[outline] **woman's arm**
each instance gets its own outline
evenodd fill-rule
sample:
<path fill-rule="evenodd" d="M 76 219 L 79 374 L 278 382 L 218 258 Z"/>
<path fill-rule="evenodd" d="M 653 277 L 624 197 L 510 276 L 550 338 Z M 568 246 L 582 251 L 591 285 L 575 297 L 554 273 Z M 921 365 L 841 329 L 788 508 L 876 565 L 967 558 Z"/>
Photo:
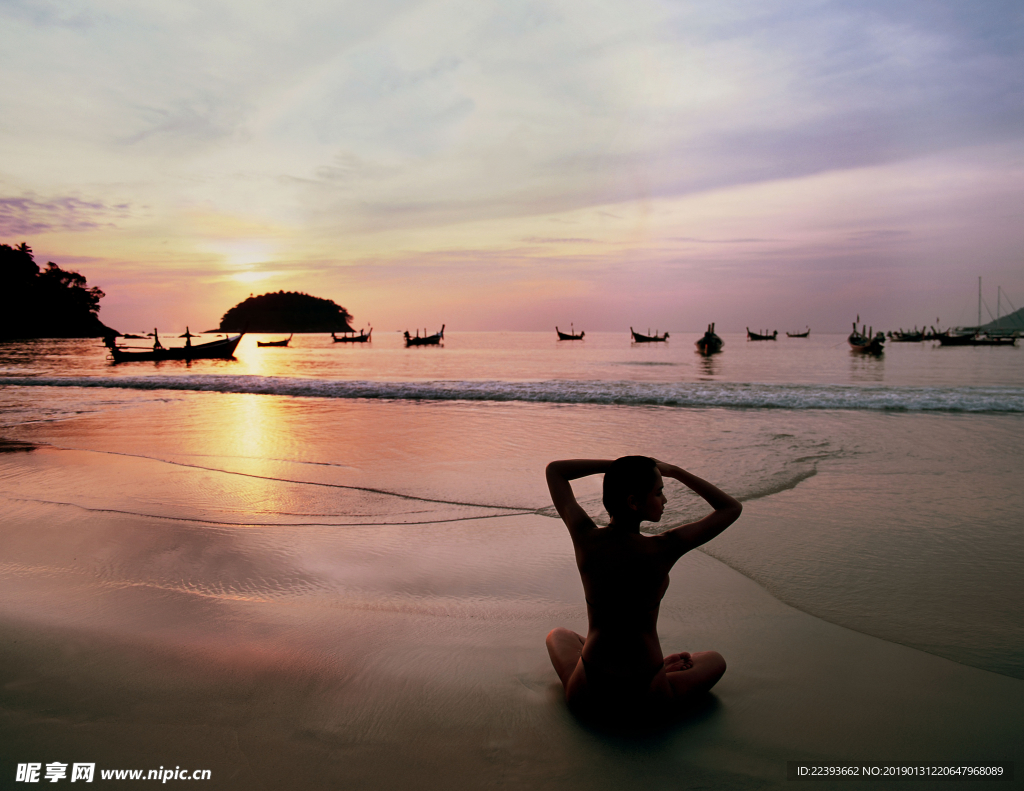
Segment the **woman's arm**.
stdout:
<path fill-rule="evenodd" d="M 741 503 L 712 484 L 688 472 L 677 466 L 658 461 L 657 466 L 663 477 L 670 477 L 682 483 L 710 504 L 715 511 L 702 520 L 670 529 L 661 535 L 672 541 L 680 556 L 686 552 L 709 541 L 718 535 L 738 519 L 742 511 Z"/>
<path fill-rule="evenodd" d="M 594 527 L 593 521 L 576 500 L 571 486 L 570 481 L 583 477 L 606 472 L 611 464 L 610 460 L 573 459 L 554 461 L 548 464 L 546 470 L 546 478 L 552 501 L 558 513 L 574 538 L 580 532 Z"/>

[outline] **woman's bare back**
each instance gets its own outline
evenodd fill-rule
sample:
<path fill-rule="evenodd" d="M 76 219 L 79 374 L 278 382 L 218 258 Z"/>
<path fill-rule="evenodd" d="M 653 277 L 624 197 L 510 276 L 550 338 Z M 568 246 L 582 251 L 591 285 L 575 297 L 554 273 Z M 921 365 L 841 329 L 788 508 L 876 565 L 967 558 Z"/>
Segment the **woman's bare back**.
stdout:
<path fill-rule="evenodd" d="M 667 709 L 714 685 L 725 671 L 725 662 L 717 652 L 681 653 L 663 657 L 657 627 L 660 603 L 669 585 L 669 571 L 683 553 L 716 535 L 739 516 L 740 504 L 711 485 L 671 465 L 658 464 L 651 491 L 643 498 L 634 495 L 627 499 L 634 514 L 621 512 L 608 527 L 599 528 L 575 501 L 569 480 L 604 471 L 612 462 L 579 460 L 553 463 L 548 467 L 548 480 L 554 502 L 571 535 L 587 603 L 588 631 L 586 638 L 568 629 L 555 629 L 548 635 L 547 648 L 564 687 L 567 700 L 572 707 L 600 712 L 645 714 Z M 715 506 L 715 512 L 703 520 L 653 536 L 643 536 L 638 529 L 641 520 L 659 521 L 665 504 L 662 477 L 663 472 L 683 482 Z"/>

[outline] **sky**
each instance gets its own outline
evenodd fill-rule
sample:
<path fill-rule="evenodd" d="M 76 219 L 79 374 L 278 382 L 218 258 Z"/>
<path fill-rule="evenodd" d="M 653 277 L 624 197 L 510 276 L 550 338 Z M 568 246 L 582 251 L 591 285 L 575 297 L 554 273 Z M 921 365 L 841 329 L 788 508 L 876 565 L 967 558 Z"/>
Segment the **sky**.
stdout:
<path fill-rule="evenodd" d="M 988 309 L 1024 307 L 1024 5 L 1020 1 L 756 0 L 715 3 L 660 0 L 376 0 L 294 0 L 290 4 L 258 0 L 0 0 L 0 243 L 29 243 L 38 259 L 79 271 L 105 292 L 100 318 L 120 331 L 215 327 L 225 311 L 251 294 L 297 290 L 336 301 L 354 314 L 353 324 L 389 330 L 446 325 L 449 330 L 546 330 L 571 323 L 589 331 L 625 331 L 630 325 L 696 332 L 713 320 L 720 331 L 766 328 L 843 332 L 856 315 L 878 328 L 975 323 L 979 275 Z"/>

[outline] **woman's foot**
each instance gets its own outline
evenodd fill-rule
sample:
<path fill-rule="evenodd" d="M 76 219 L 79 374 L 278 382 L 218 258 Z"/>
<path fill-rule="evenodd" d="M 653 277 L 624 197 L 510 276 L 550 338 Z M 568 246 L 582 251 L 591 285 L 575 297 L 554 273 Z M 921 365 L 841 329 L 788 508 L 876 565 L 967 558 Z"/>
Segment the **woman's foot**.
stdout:
<path fill-rule="evenodd" d="M 664 658 L 666 672 L 676 672 L 691 669 L 693 666 L 692 655 L 688 652 L 682 652 L 680 653 L 672 654 Z"/>
<path fill-rule="evenodd" d="M 674 670 L 666 666 L 666 674 L 675 699 L 682 704 L 695 696 L 712 688 L 724 674 L 726 670 L 726 662 L 719 652 L 707 651 L 688 654 L 673 655 L 669 658 L 686 657 L 687 667 Z"/>

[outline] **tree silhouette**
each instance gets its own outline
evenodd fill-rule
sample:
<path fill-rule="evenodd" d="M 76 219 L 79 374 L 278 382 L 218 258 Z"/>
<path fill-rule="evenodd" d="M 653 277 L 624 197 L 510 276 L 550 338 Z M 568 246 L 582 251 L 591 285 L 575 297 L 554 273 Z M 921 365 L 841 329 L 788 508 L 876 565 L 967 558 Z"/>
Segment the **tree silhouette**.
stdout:
<path fill-rule="evenodd" d="M 0 339 L 51 337 L 98 337 L 117 333 L 100 322 L 97 316 L 104 293 L 99 288 L 89 287 L 86 278 L 77 272 L 63 269 L 51 261 L 44 270 L 40 270 L 27 243 L 23 242 L 16 247 L 0 243 L 0 291 L 3 295 L 3 308 L 0 312 Z"/>
<path fill-rule="evenodd" d="M 304 293 L 279 291 L 248 298 L 227 311 L 221 319 L 219 330 L 227 332 L 249 331 L 254 332 L 316 332 L 353 331 L 348 321 L 352 318 L 347 310 L 331 300 L 314 297 Z"/>

